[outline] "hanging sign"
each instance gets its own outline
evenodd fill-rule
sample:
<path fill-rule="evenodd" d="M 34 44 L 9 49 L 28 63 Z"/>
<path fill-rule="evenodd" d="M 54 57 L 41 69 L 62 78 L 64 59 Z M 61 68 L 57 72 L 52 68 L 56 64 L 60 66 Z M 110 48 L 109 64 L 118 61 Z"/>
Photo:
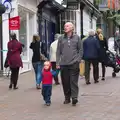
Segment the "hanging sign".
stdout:
<path fill-rule="evenodd" d="M 20 17 L 18 16 L 14 17 L 9 19 L 9 30 L 19 30 L 20 28 Z"/>

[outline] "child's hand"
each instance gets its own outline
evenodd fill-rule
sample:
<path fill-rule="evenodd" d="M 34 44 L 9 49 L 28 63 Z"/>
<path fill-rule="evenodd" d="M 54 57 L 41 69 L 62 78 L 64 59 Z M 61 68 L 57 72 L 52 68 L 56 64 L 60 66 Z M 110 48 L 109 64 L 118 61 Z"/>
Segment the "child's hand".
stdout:
<path fill-rule="evenodd" d="M 58 69 L 60 69 L 60 66 L 58 65 L 55 67 Z"/>

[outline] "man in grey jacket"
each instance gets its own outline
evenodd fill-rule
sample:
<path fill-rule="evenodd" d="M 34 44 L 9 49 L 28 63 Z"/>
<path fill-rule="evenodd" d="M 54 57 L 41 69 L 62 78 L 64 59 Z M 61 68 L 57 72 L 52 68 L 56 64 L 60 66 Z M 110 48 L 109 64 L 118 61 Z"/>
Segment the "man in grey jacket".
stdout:
<path fill-rule="evenodd" d="M 61 68 L 61 77 L 63 88 L 65 99 L 64 104 L 67 104 L 71 102 L 71 97 L 72 99 L 72 104 L 75 105 L 78 101 L 78 93 L 79 89 L 78 87 L 79 71 L 79 64 L 81 60 L 83 52 L 82 43 L 82 42 L 79 36 L 74 34 L 73 35 L 74 26 L 71 22 L 67 22 L 64 26 L 64 30 L 65 34 L 60 37 L 58 41 L 58 43 L 56 57 L 57 68 Z"/>

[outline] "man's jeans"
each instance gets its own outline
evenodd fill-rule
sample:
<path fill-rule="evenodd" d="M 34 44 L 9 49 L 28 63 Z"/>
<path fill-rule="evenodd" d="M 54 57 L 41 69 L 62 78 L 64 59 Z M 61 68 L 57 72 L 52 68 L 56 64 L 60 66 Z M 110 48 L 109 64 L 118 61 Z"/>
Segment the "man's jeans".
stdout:
<path fill-rule="evenodd" d="M 36 85 L 40 85 L 40 84 L 42 80 L 42 73 L 43 63 L 41 62 L 35 62 L 37 63 L 33 63 L 33 67 L 35 72 L 36 84 Z"/>

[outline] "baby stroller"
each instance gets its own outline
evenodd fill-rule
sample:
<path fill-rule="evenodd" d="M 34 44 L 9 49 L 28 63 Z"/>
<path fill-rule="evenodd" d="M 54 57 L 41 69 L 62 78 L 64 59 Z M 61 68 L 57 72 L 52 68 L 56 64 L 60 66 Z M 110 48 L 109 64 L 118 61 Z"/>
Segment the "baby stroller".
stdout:
<path fill-rule="evenodd" d="M 118 52 L 114 53 L 109 50 L 107 52 L 108 61 L 106 65 L 108 67 L 112 67 L 113 69 L 112 77 L 116 77 L 116 72 L 117 74 L 120 70 L 120 56 L 116 53 Z"/>

